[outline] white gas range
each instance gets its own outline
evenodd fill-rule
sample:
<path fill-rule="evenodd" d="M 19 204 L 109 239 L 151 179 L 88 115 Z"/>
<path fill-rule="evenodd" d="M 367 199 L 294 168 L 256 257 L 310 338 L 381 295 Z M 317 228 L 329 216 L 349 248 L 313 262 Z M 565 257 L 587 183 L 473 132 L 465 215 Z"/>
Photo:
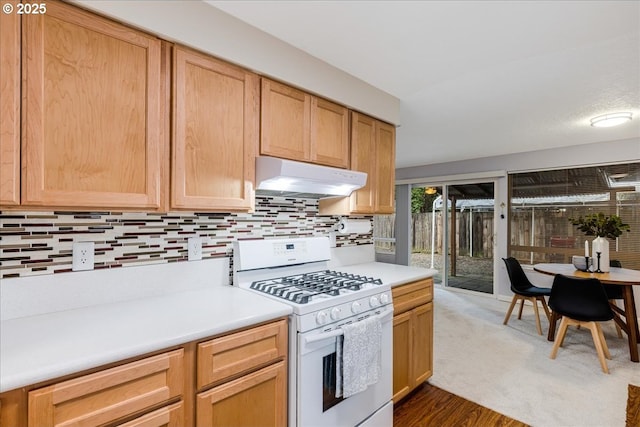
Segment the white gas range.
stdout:
<path fill-rule="evenodd" d="M 294 308 L 289 330 L 289 425 L 298 427 L 327 426 L 391 426 L 393 413 L 392 398 L 392 319 L 393 309 L 390 287 L 378 279 L 366 276 L 366 271 L 360 274 L 346 273 L 330 269 L 327 264 L 330 257 L 329 239 L 325 237 L 286 239 L 244 240 L 234 242 L 234 285 L 290 305 Z M 375 318 L 380 320 L 382 327 L 380 351 L 380 379 L 365 390 L 346 398 L 336 396 L 336 343 L 342 333 L 341 326 Z"/>

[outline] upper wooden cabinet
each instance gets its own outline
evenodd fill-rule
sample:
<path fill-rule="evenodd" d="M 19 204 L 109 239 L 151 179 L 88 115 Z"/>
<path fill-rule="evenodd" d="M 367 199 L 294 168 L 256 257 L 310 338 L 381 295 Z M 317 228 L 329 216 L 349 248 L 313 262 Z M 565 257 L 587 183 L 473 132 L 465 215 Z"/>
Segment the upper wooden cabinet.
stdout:
<path fill-rule="evenodd" d="M 376 204 L 376 196 L 377 174 L 375 169 L 376 163 L 376 146 L 377 142 L 376 129 L 376 120 L 366 116 L 353 112 L 352 117 L 352 152 L 351 169 L 367 173 L 367 181 L 365 186 L 358 190 L 353 192 L 351 196 L 349 212 L 353 213 L 374 213 Z"/>
<path fill-rule="evenodd" d="M 173 135 L 171 161 L 171 208 L 179 209 L 249 210 L 253 208 L 254 196 L 255 154 L 259 140 L 259 109 L 260 85 L 258 75 L 182 47 L 175 47 L 173 65 Z"/>
<path fill-rule="evenodd" d="M 395 128 L 391 125 L 359 113 L 352 111 L 351 122 L 351 169 L 368 173 L 367 182 L 364 187 L 352 193 L 350 197 L 321 199 L 319 203 L 320 214 L 344 215 L 355 214 L 389 214 L 394 212 L 395 168 Z"/>
<path fill-rule="evenodd" d="M 375 180 L 375 213 L 388 214 L 394 213 L 395 191 L 395 127 L 384 122 L 376 121 L 376 139 Z"/>
<path fill-rule="evenodd" d="M 0 18 L 0 90 L 1 94 L 0 101 L 0 152 L 0 206 L 18 205 L 20 201 L 20 23 L 20 15 L 13 13 L 9 14 L 1 13 Z M 17 1 L 9 1 L 4 4 L 12 4 L 15 8 Z"/>
<path fill-rule="evenodd" d="M 349 168 L 349 117 L 347 108 L 285 85 L 263 78 L 261 100 L 261 137 L 260 154 L 342 168 Z"/>
<path fill-rule="evenodd" d="M 342 168 L 349 168 L 350 151 L 349 136 L 349 116 L 347 108 L 320 98 L 312 97 L 311 112 L 311 161 L 315 163 Z"/>
<path fill-rule="evenodd" d="M 160 40 L 156 38 L 66 4 L 49 0 L 46 14 L 30 15 L 22 23 L 22 83 L 22 204 L 31 206 L 70 207 L 140 208 L 150 210 L 161 209 L 162 171 L 166 145 L 161 103 L 165 102 Z"/>

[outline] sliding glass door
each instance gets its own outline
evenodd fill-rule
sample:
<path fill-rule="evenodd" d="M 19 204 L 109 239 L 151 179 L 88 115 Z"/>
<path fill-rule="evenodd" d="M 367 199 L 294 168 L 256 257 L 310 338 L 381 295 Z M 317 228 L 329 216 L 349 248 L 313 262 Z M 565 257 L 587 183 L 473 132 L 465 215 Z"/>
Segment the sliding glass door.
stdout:
<path fill-rule="evenodd" d="M 486 293 L 493 294 L 494 215 L 494 182 L 480 182 L 468 184 L 453 185 L 447 186 L 450 205 L 448 251 L 450 260 L 447 271 L 445 286 Z"/>
<path fill-rule="evenodd" d="M 474 182 L 470 183 L 445 185 L 414 185 L 412 192 L 412 246 L 411 265 L 437 269 L 438 273 L 434 278 L 435 282 L 448 287 L 493 294 L 494 213 L 494 182 Z"/>

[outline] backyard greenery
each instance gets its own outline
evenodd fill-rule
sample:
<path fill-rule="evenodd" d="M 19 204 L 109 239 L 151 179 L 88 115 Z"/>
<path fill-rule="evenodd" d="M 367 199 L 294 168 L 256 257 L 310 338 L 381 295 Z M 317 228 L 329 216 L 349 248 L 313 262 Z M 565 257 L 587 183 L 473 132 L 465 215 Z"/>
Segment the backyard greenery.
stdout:
<path fill-rule="evenodd" d="M 425 192 L 425 188 L 419 187 L 415 187 L 411 189 L 411 207 L 412 213 L 424 213 L 432 211 L 433 202 L 436 198 L 440 196 L 438 193 L 432 194 L 430 195 Z"/>

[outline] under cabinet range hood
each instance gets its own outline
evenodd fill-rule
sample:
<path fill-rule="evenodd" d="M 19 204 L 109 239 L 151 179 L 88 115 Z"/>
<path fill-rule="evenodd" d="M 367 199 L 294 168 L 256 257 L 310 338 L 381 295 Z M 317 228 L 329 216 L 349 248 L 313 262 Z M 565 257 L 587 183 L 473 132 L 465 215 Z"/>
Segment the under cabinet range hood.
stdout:
<path fill-rule="evenodd" d="M 316 198 L 347 196 L 366 184 L 367 174 L 363 172 L 355 171 L 311 164 L 295 161 L 259 155 L 256 159 L 256 195 L 277 195 L 289 197 Z"/>

